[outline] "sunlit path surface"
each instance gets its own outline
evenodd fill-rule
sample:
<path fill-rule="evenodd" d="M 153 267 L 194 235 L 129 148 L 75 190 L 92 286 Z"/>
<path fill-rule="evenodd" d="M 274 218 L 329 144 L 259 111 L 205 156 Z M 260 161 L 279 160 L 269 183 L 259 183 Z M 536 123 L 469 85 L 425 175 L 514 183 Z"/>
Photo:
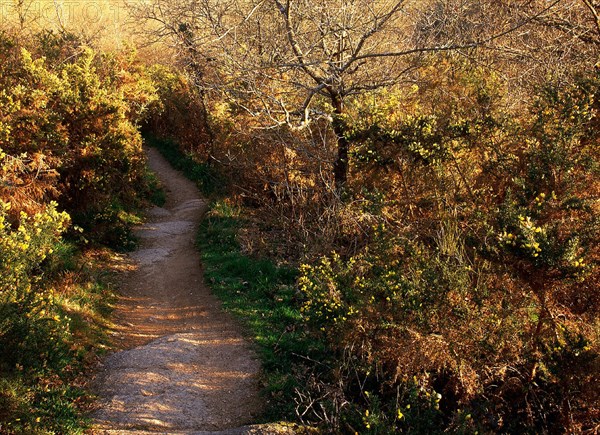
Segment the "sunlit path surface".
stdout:
<path fill-rule="evenodd" d="M 131 268 L 116 313 L 116 327 L 112 333 L 117 346 L 124 349 L 107 357 L 98 377 L 99 406 L 93 416 L 96 423 L 95 433 L 124 433 L 149 431 L 163 433 L 196 433 L 225 430 L 229 433 L 241 433 L 239 427 L 251 423 L 261 409 L 257 378 L 260 365 L 231 318 L 221 311 L 220 305 L 203 284 L 199 255 L 194 246 L 195 233 L 205 205 L 194 185 L 170 167 L 153 148 L 148 151 L 151 168 L 159 175 L 167 192 L 167 202 L 163 208 L 155 208 L 150 211 L 148 222 L 136 230 L 141 241 L 140 248 L 131 255 Z"/>

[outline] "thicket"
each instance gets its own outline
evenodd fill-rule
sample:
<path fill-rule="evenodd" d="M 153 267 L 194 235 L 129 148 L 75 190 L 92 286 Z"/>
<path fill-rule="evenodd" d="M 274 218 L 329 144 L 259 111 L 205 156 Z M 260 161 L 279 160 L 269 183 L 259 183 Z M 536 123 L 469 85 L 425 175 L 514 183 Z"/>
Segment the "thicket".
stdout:
<path fill-rule="evenodd" d="M 334 187 L 332 169 L 337 140 L 329 124 L 316 122 L 306 129 L 293 129 L 285 125 L 264 130 L 233 101 L 211 100 L 211 128 L 220 133 L 211 148 L 211 162 L 234 184 L 237 200 L 249 222 L 236 232 L 242 252 L 300 265 L 298 292 L 291 301 L 303 311 L 302 320 L 281 332 L 283 338 L 299 328 L 313 335 L 315 343 L 327 343 L 329 355 L 310 366 L 296 362 L 295 411 L 298 420 L 336 432 L 382 433 L 399 432 L 594 432 L 600 422 L 600 403 L 596 386 L 600 380 L 598 267 L 599 206 L 598 103 L 600 78 L 591 68 L 560 79 L 539 80 L 526 99 L 516 101 L 508 82 L 494 71 L 451 54 L 435 54 L 420 60 L 414 84 L 390 86 L 351 98 L 339 119 L 350 147 L 348 180 L 342 189 Z M 236 292 L 251 292 L 238 285 Z M 322 111 L 331 110 L 324 101 Z"/>
<path fill-rule="evenodd" d="M 93 231 L 96 237 L 118 245 L 123 241 L 126 218 L 121 212 L 135 205 L 137 191 L 144 188 L 145 170 L 140 137 L 137 126 L 149 108 L 158 98 L 153 83 L 136 60 L 134 51 L 100 53 L 84 46 L 75 37 L 47 32 L 37 36 L 37 40 L 28 47 L 3 34 L 1 43 L 2 69 L 0 78 L 2 111 L 0 146 L 11 161 L 12 168 L 6 167 L 3 176 L 6 180 L 3 196 L 10 195 L 19 206 L 15 211 L 34 211 L 38 205 L 54 198 L 70 214 L 74 224 Z"/>
<path fill-rule="evenodd" d="M 600 372 L 598 353 L 598 238 L 599 234 L 597 118 L 598 77 L 594 74 L 564 86 L 551 82 L 540 85 L 534 98 L 517 113 L 504 109 L 503 89 L 488 71 L 449 63 L 451 79 L 402 96 L 402 101 L 411 101 L 412 111 L 399 113 L 385 93 L 360 106 L 348 139 L 355 145 L 351 199 L 358 204 L 350 211 L 357 222 L 366 215 L 376 223 L 364 226 L 369 235 L 353 250 L 329 255 L 303 266 L 299 285 L 306 298 L 302 307 L 307 321 L 317 335 L 325 337 L 335 351 L 341 368 L 324 382 L 338 386 L 338 408 L 347 403 L 345 416 L 353 427 L 384 433 L 391 430 L 420 432 L 493 430 L 511 433 L 594 430 L 598 422 L 598 394 L 595 388 Z"/>
<path fill-rule="evenodd" d="M 139 125 L 149 109 L 158 99 L 153 82 L 136 59 L 135 51 L 98 52 L 82 44 L 77 37 L 64 33 L 42 32 L 26 40 L 0 33 L 0 433 L 74 433 L 82 431 L 82 410 L 86 404 L 81 373 L 97 351 L 106 346 L 105 332 L 111 292 L 104 271 L 112 261 L 102 244 L 122 249 L 134 243 L 128 231 L 136 210 L 152 190 L 146 172 Z"/>

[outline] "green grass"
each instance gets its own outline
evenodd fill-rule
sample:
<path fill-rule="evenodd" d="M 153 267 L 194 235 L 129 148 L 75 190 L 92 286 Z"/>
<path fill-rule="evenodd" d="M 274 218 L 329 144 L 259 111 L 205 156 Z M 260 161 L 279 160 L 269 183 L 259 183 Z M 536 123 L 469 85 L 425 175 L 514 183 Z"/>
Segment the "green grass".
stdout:
<path fill-rule="evenodd" d="M 220 177 L 212 175 L 207 167 L 199 164 L 182 154 L 173 143 L 151 140 L 151 144 L 156 146 L 167 159 L 190 179 L 197 182 L 202 191 L 213 198 L 210 208 L 200 226 L 196 242 L 201 252 L 206 283 L 221 300 L 225 309 L 240 319 L 248 335 L 255 344 L 262 363 L 263 392 L 268 405 L 263 418 L 265 422 L 295 419 L 294 390 L 302 387 L 300 380 L 309 360 L 324 360 L 324 345 L 308 336 L 302 320 L 299 296 L 296 289 L 297 268 L 278 266 L 268 259 L 244 255 L 241 251 L 237 238 L 238 230 L 249 224 L 243 217 L 243 211 L 230 205 L 225 197 L 214 194 L 228 190 L 226 185 L 213 185 Z"/>
<path fill-rule="evenodd" d="M 20 374 L 10 377 L 0 377 L 0 426 L 0 433 L 7 434 L 82 434 L 87 426 L 86 420 L 82 419 L 80 410 L 77 404 L 81 401 L 86 399 L 86 393 L 83 389 L 64 384 L 58 385 L 49 384 L 41 379 L 35 384 Z"/>
<path fill-rule="evenodd" d="M 249 335 L 255 343 L 263 366 L 263 387 L 269 406 L 264 418 L 268 421 L 294 418 L 294 389 L 300 386 L 297 375 L 307 357 L 314 358 L 323 351 L 322 345 L 309 337 L 303 326 L 295 284 L 297 272 L 294 268 L 278 267 L 268 259 L 255 258 L 242 254 L 236 238 L 237 231 L 246 223 L 238 211 L 222 200 L 213 203 L 210 211 L 202 222 L 198 236 L 198 242 L 202 255 L 206 281 L 223 303 L 225 309 L 241 319 Z"/>

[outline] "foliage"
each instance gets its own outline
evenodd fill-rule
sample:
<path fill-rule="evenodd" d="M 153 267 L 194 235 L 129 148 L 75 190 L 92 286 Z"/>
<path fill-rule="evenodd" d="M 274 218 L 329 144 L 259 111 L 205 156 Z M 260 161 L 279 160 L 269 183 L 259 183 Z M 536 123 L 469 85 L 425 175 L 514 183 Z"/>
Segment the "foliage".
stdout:
<path fill-rule="evenodd" d="M 89 398 L 82 375 L 87 370 L 96 353 L 106 346 L 106 319 L 112 294 L 105 284 L 108 258 L 94 258 L 98 251 L 80 250 L 89 240 L 100 241 L 122 248 L 132 241 L 129 231 L 130 224 L 137 219 L 132 213 L 157 187 L 148 182 L 138 126 L 157 97 L 153 84 L 131 51 L 100 53 L 86 47 L 73 35 L 44 32 L 27 40 L 15 39 L 6 33 L 0 36 L 0 349 L 0 433 L 82 433 L 86 424 L 82 414 Z"/>
<path fill-rule="evenodd" d="M 161 65 L 152 65 L 148 70 L 148 75 L 157 86 L 158 103 L 144 125 L 146 131 L 159 138 L 167 140 L 175 140 L 183 150 L 194 155 L 203 161 L 207 160 L 212 152 L 213 138 L 214 134 L 211 127 L 211 116 L 207 111 L 206 102 L 202 91 L 196 88 L 191 77 L 172 68 Z"/>
<path fill-rule="evenodd" d="M 56 211 L 56 204 L 51 204 L 46 212 L 38 213 L 31 217 L 22 212 L 20 225 L 16 230 L 12 230 L 7 219 L 7 212 L 10 208 L 10 204 L 0 202 L 0 286 L 0 312 L 1 316 L 0 343 L 4 349 L 13 349 L 2 354 L 2 367 L 18 367 L 25 370 L 38 369 L 50 365 L 60 370 L 60 364 L 68 350 L 62 346 L 65 329 L 69 327 L 56 312 L 49 311 L 44 307 L 51 305 L 47 299 L 48 295 L 40 291 L 39 284 L 41 279 L 42 263 L 52 252 L 68 222 L 68 215 Z M 57 347 L 51 349 L 48 345 L 48 341 L 55 341 Z"/>
<path fill-rule="evenodd" d="M 139 195 L 157 192 L 155 183 L 147 183 L 137 126 L 142 125 L 152 142 L 209 195 L 228 191 L 229 200 L 214 203 L 199 235 L 209 280 L 231 310 L 245 318 L 261 347 L 273 416 L 290 416 L 332 431 L 353 433 L 434 432 L 580 432 L 597 430 L 600 419 L 599 382 L 599 187 L 598 122 L 600 76 L 591 67 L 598 57 L 596 7 L 589 2 L 511 2 L 510 9 L 489 1 L 415 3 L 346 4 L 298 2 L 176 2 L 166 9 L 161 0 L 152 0 L 136 7 L 142 18 L 156 21 L 155 36 L 174 36 L 183 73 L 165 66 L 142 67 L 129 49 L 110 54 L 89 50 L 73 35 L 45 32 L 26 44 L 3 35 L 0 41 L 0 200 L 9 203 L 1 243 L 23 246 L 37 216 L 52 214 L 51 199 L 71 215 L 73 222 L 86 230 L 117 245 L 131 244 L 127 229 Z M 26 306 L 35 319 L 9 323 L 36 343 L 38 330 L 64 344 L 71 339 L 63 323 L 46 321 L 58 311 L 47 297 L 47 278 L 70 267 L 68 248 L 57 254 L 42 259 L 44 249 L 7 259 L 30 273 L 10 272 L 5 276 L 35 296 Z M 26 415 L 14 398 L 18 389 L 7 379 L 7 409 Z M 294 271 L 277 267 L 262 254 L 286 264 L 300 263 L 297 292 L 293 289 Z M 65 363 L 59 358 L 32 358 L 32 370 Z M 58 220 L 42 236 L 58 241 Z M 481 40 L 494 50 L 475 50 Z M 445 51 L 454 44 L 465 44 L 460 51 Z"/>
<path fill-rule="evenodd" d="M 373 237 L 355 256 L 333 254 L 303 267 L 299 284 L 305 295 L 303 314 L 316 336 L 326 338 L 345 370 L 334 371 L 320 382 L 340 386 L 339 403 L 351 403 L 339 418 L 372 431 L 431 431 L 423 425 L 432 420 L 453 430 L 545 431 L 554 424 L 580 431 L 592 428 L 598 422 L 598 397 L 588 388 L 598 380 L 600 358 L 598 346 L 598 220 L 598 145 L 594 130 L 597 80 L 594 76 L 563 88 L 551 82 L 540 89 L 528 116 L 521 117 L 519 126 L 505 120 L 498 95 L 485 99 L 486 115 L 482 124 L 481 109 L 471 110 L 471 119 L 450 112 L 421 115 L 376 115 L 358 121 L 351 140 L 358 141 L 356 170 L 364 183 L 383 192 L 402 192 L 398 201 L 384 200 L 387 225 L 373 228 Z M 411 398 L 415 390 L 439 400 L 414 404 Z M 482 80 L 475 76 L 476 93 Z M 424 109 L 416 98 L 417 113 Z M 469 89 L 461 79 L 461 92 Z"/>
<path fill-rule="evenodd" d="M 28 49 L 6 38 L 0 56 L 5 60 L 0 71 L 1 93 L 0 146 L 9 158 L 23 163 L 5 169 L 2 197 L 6 200 L 24 198 L 23 208 L 54 199 L 70 214 L 75 224 L 117 246 L 126 242 L 126 225 L 119 217 L 121 210 L 131 209 L 139 201 L 137 192 L 144 189 L 144 159 L 141 148 L 141 138 L 136 127 L 157 97 L 152 81 L 146 77 L 130 53 L 106 54 L 73 44 L 73 39 L 48 33 L 43 35 L 43 43 Z M 42 52 L 36 55 L 33 49 Z"/>

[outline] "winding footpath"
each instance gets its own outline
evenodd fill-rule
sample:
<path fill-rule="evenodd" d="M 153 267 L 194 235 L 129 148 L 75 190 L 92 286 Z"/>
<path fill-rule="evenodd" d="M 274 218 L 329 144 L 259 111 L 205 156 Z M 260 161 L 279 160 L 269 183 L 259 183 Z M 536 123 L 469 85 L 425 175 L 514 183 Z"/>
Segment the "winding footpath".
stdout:
<path fill-rule="evenodd" d="M 198 434 L 211 433 L 232 434 L 255 433 L 244 425 L 251 423 L 263 408 L 257 381 L 260 365 L 232 318 L 222 311 L 219 303 L 204 285 L 199 256 L 194 244 L 197 227 L 206 206 L 195 185 L 173 169 L 155 149 L 148 149 L 149 165 L 162 182 L 167 194 L 165 207 L 150 209 L 148 222 L 135 231 L 141 241 L 140 249 L 130 255 L 129 267 L 115 316 L 116 325 L 112 333 L 120 350 L 108 356 L 101 366 L 95 382 L 99 398 L 98 408 L 93 414 L 95 434 L 163 433 L 174 434 Z"/>

